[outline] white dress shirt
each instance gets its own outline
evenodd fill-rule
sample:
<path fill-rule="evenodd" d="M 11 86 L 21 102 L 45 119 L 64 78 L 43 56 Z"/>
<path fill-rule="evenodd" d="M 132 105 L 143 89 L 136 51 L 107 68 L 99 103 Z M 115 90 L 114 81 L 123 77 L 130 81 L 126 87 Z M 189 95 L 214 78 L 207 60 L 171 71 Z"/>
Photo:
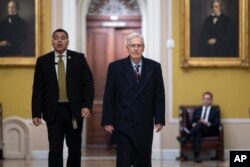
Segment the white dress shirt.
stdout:
<path fill-rule="evenodd" d="M 203 119 L 207 122 L 208 122 L 209 114 L 210 114 L 211 106 L 203 106 L 202 110 L 201 119 Z M 204 117 L 205 111 L 206 109 L 206 114 Z"/>
<path fill-rule="evenodd" d="M 202 119 L 206 121 L 208 126 L 211 126 L 211 123 L 208 121 L 211 108 L 211 106 L 203 106 L 202 109 L 201 118 L 199 119 Z M 196 123 L 195 121 L 192 125 L 193 128 L 196 124 Z M 205 118 L 204 119 L 205 110 L 207 110 Z"/>
<path fill-rule="evenodd" d="M 213 20 L 213 24 L 216 24 L 218 20 L 218 18 L 221 14 L 222 13 L 218 13 L 217 16 L 217 17 L 214 17 Z M 214 13 L 212 13 L 212 16 L 215 16 L 217 15 Z"/>
<path fill-rule="evenodd" d="M 136 71 L 136 68 L 138 64 L 139 65 L 139 72 L 141 76 L 142 66 L 142 58 L 139 63 L 137 64 L 136 63 L 131 60 L 131 63 L 133 67 L 134 71 Z"/>

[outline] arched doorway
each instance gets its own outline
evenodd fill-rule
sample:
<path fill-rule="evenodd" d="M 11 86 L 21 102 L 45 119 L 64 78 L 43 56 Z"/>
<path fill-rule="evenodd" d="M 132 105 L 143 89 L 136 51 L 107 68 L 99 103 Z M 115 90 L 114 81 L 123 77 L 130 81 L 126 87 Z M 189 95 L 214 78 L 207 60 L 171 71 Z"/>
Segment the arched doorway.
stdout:
<path fill-rule="evenodd" d="M 173 123 L 177 123 L 175 119 L 173 119 L 172 112 L 172 61 L 172 48 L 168 49 L 166 56 L 163 50 L 164 50 L 166 39 L 172 39 L 172 0 L 167 1 L 145 0 L 137 0 L 140 7 L 141 19 L 141 26 L 142 33 L 144 37 L 146 47 L 144 52 L 144 56 L 163 63 L 163 72 L 166 78 L 165 86 L 166 96 L 166 113 L 168 113 L 168 120 Z M 52 31 L 59 27 L 67 29 L 70 34 L 70 44 L 73 44 L 69 48 L 74 50 L 75 49 L 84 53 L 87 53 L 87 22 L 86 16 L 88 12 L 89 5 L 92 0 L 80 0 L 76 1 L 60 0 L 51 1 L 52 7 Z M 153 142 L 152 159 L 158 159 L 162 158 L 162 139 L 165 140 L 165 137 L 160 133 L 155 133 Z M 84 122 L 83 139 L 83 146 L 85 146 L 87 137 L 86 129 L 86 125 Z M 168 6 L 168 10 L 163 12 L 162 9 L 162 5 Z M 162 18 L 162 13 L 167 16 L 168 17 Z M 60 6 L 62 6 L 62 10 L 60 10 Z M 164 48 L 159 50 L 159 47 Z M 167 23 L 163 20 L 166 19 Z M 167 12 L 167 14 L 163 13 Z"/>
<path fill-rule="evenodd" d="M 87 33 L 87 58 L 91 69 L 93 73 L 95 84 L 95 96 L 92 116 L 87 122 L 87 136 L 86 145 L 104 145 L 108 143 L 109 136 L 100 125 L 101 121 L 102 109 L 102 101 L 104 92 L 104 88 L 106 80 L 106 74 L 109 63 L 115 60 L 126 57 L 128 54 L 124 46 L 124 42 L 126 37 L 129 33 L 136 32 L 141 33 L 141 16 L 138 3 L 134 0 L 94 0 L 89 3 L 88 13 L 86 17 Z"/>

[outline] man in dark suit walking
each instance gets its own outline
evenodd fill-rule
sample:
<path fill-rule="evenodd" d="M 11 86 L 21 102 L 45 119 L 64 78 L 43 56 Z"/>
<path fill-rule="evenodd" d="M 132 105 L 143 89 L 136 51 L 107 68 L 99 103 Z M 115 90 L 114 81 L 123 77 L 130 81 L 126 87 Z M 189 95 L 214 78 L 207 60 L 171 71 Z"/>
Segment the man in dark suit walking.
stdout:
<path fill-rule="evenodd" d="M 184 137 L 177 137 L 177 140 L 182 143 L 186 143 L 192 136 L 193 138 L 193 149 L 194 153 L 195 161 L 199 163 L 201 162 L 200 155 L 200 149 L 202 137 L 211 136 L 212 136 L 217 134 L 219 129 L 220 117 L 219 113 L 216 108 L 212 105 L 213 94 L 210 92 L 204 92 L 202 95 L 203 105 L 197 108 L 194 112 L 192 119 L 192 124 L 193 128 L 192 129 L 188 135 Z"/>
<path fill-rule="evenodd" d="M 151 167 L 151 161 L 152 145 L 154 125 L 157 133 L 161 130 L 165 124 L 165 100 L 164 87 L 162 73 L 160 64 L 152 60 L 143 57 L 142 54 L 144 50 L 144 41 L 142 36 L 136 33 L 133 33 L 127 36 L 126 46 L 129 53 L 128 57 L 114 62 L 109 65 L 106 83 L 104 98 L 102 121 L 101 125 L 104 127 L 107 132 L 115 134 L 117 147 L 117 154 L 116 167 L 131 167 L 131 165 L 135 165 L 137 167 Z"/>
<path fill-rule="evenodd" d="M 32 116 L 34 125 L 38 126 L 42 124 L 41 117 L 45 120 L 47 125 L 49 145 L 49 167 L 63 167 L 63 142 L 65 136 L 68 152 L 67 167 L 81 167 L 81 150 L 83 118 L 87 119 L 90 115 L 93 101 L 94 91 L 92 74 L 85 58 L 84 54 L 73 51 L 67 49 L 69 41 L 67 32 L 62 29 L 58 29 L 53 32 L 52 39 L 52 45 L 55 50 L 42 56 L 37 59 L 34 76 L 32 103 Z"/>

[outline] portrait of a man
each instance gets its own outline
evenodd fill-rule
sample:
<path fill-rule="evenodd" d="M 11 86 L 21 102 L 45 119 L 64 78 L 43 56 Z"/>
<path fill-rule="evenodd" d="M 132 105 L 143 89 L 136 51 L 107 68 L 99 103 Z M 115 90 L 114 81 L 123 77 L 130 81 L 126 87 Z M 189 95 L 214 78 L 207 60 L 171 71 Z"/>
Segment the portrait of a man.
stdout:
<path fill-rule="evenodd" d="M 238 40 L 239 42 L 238 35 L 238 1 L 236 0 L 225 0 L 227 1 L 219 0 L 202 1 L 198 0 L 190 0 L 191 6 L 190 12 L 191 18 L 191 25 L 190 23 L 191 30 L 190 34 L 191 46 L 191 56 L 194 57 L 239 57 L 238 44 Z"/>
<path fill-rule="evenodd" d="M 7 0 L 0 0 L 0 57 L 30 57 L 35 55 L 35 5 L 34 1 L 29 1 Z"/>

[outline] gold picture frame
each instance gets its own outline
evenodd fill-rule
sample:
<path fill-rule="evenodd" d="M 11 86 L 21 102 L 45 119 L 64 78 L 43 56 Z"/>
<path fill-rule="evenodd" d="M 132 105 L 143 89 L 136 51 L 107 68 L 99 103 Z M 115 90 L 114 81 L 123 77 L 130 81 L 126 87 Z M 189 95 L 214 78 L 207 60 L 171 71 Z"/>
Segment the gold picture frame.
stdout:
<path fill-rule="evenodd" d="M 0 55 L 0 66 L 31 66 L 35 64 L 36 60 L 36 59 L 41 53 L 42 46 L 40 45 L 42 44 L 41 40 L 41 29 L 42 31 L 41 16 L 42 18 L 41 9 L 42 1 L 40 0 L 33 0 L 33 2 L 29 1 L 15 1 L 20 3 L 18 7 L 19 8 L 18 13 L 19 17 L 26 21 L 26 26 L 27 30 L 25 42 L 22 43 L 22 47 L 26 49 L 27 51 L 22 52 L 22 54 L 18 55 L 9 55 L 7 54 L 3 56 Z M 0 4 L 3 8 L 5 13 L 1 16 L 7 18 L 7 9 L 8 1 L 2 0 L 0 0 Z"/>
<path fill-rule="evenodd" d="M 192 31 L 195 34 L 191 34 L 191 27 L 193 27 L 198 24 L 192 25 L 190 24 L 194 22 L 191 17 L 190 13 L 196 10 L 201 10 L 202 6 L 200 3 L 204 3 L 209 1 L 191 0 L 182 0 L 182 26 L 181 24 L 182 30 L 182 39 L 181 58 L 180 63 L 181 61 L 181 67 L 239 67 L 249 67 L 250 63 L 249 61 L 248 44 L 248 0 L 231 0 L 230 2 L 236 3 L 236 8 L 234 5 L 231 9 L 238 8 L 238 12 L 237 19 L 237 31 L 235 31 L 237 36 L 237 41 L 235 40 L 238 46 L 237 51 L 237 55 L 236 53 L 234 58 L 234 56 L 226 57 L 228 56 L 219 57 L 221 56 L 199 56 L 199 51 L 195 57 L 195 52 L 194 46 L 196 45 L 191 43 L 196 40 L 194 40 L 189 37 L 195 38 L 193 37 L 199 33 L 196 31 Z M 201 16 L 197 12 L 196 15 L 192 14 L 192 16 Z M 194 3 L 199 3 L 199 7 L 195 6 Z M 212 4 L 206 8 L 212 8 Z M 198 47 L 199 43 L 200 42 L 196 42 Z M 192 46 L 194 48 L 191 48 L 191 44 Z M 190 6 L 193 5 L 193 7 Z M 228 4 L 228 0 L 227 1 Z"/>

